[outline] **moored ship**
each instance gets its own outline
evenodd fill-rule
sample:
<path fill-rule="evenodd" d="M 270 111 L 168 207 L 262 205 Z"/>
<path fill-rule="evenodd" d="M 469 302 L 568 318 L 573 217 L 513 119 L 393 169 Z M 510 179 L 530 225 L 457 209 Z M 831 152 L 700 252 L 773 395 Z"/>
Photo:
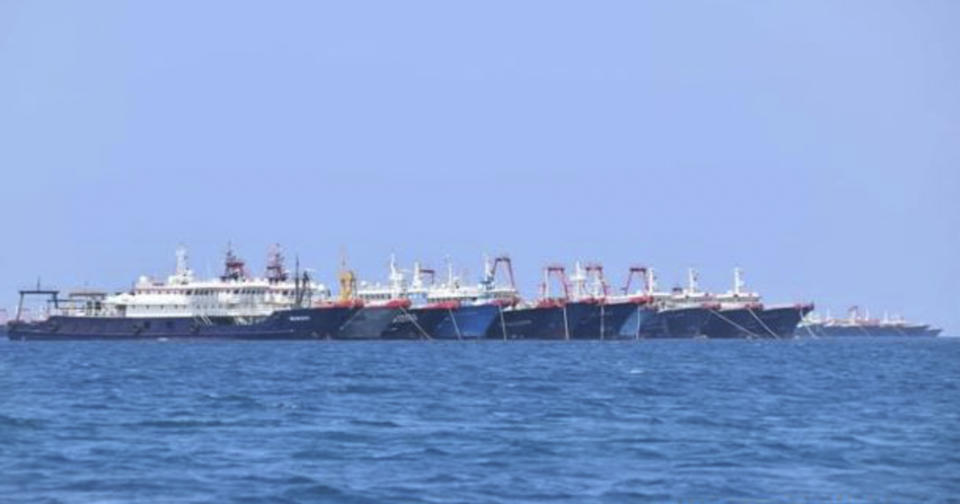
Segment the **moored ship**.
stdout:
<path fill-rule="evenodd" d="M 227 251 L 223 274 L 215 279 L 197 280 L 188 265 L 186 251 L 181 247 L 177 252 L 176 270 L 165 282 L 142 276 L 130 291 L 115 294 L 93 291 L 71 292 L 63 299 L 58 291 L 38 289 L 22 291 L 16 319 L 10 322 L 8 337 L 15 340 L 130 339 L 209 338 L 238 339 L 312 339 L 332 337 L 344 322 L 356 314 L 354 307 L 332 305 L 316 308 L 310 306 L 313 298 L 326 299 L 330 293 L 323 285 L 314 283 L 307 274 L 296 274 L 292 280 L 283 265 L 283 257 L 278 248 L 271 249 L 266 276 L 257 278 L 249 276 L 244 262 L 235 255 L 231 248 Z M 49 296 L 49 316 L 37 321 L 26 321 L 21 318 L 24 297 L 30 295 Z"/>
<path fill-rule="evenodd" d="M 435 281 L 435 270 L 421 267 L 420 262 L 415 262 L 412 273 L 398 268 L 395 259 L 391 256 L 389 283 L 385 285 L 377 284 L 360 284 L 357 297 L 364 302 L 377 301 L 404 300 L 410 303 L 409 307 L 397 315 L 380 336 L 385 339 L 473 339 L 482 338 L 498 316 L 503 307 L 515 304 L 518 298 L 517 291 L 512 282 L 512 273 L 509 257 L 503 256 L 495 259 L 492 263 L 486 258 L 484 265 L 484 274 L 479 284 L 474 286 L 464 285 L 460 278 L 454 275 L 452 264 L 448 262 L 447 280 L 439 285 Z M 499 286 L 496 281 L 497 265 L 505 265 L 511 279 L 510 286 Z"/>
<path fill-rule="evenodd" d="M 719 308 L 711 311 L 711 315 L 703 329 L 704 334 L 711 338 L 791 338 L 800 320 L 813 309 L 813 305 L 801 303 L 793 304 L 764 305 L 758 293 L 745 290 L 745 285 L 740 268 L 734 268 L 733 290 L 711 297 L 719 304 Z"/>
<path fill-rule="evenodd" d="M 573 301 L 587 305 L 585 313 L 578 324 L 571 330 L 571 337 L 575 339 L 614 339 L 621 338 L 621 329 L 631 316 L 636 316 L 638 320 L 645 318 L 654 312 L 650 297 L 646 295 L 628 294 L 629 288 L 625 289 L 623 295 L 611 295 L 609 286 L 604 276 L 603 266 L 598 263 L 589 263 L 582 267 L 578 261 L 571 276 Z"/>
<path fill-rule="evenodd" d="M 362 282 L 356 288 L 355 298 L 365 307 L 391 307 L 396 310 L 389 322 L 379 332 L 362 335 L 358 332 L 356 338 L 373 339 L 419 339 L 430 338 L 430 333 L 447 313 L 440 307 L 424 306 L 426 290 L 423 280 L 425 274 L 433 275 L 433 271 L 421 269 L 419 263 L 415 264 L 412 281 L 408 284 L 404 272 L 397 267 L 395 258 L 392 254 L 389 263 L 388 284 Z"/>
<path fill-rule="evenodd" d="M 561 265 L 551 265 L 544 268 L 539 298 L 533 303 L 523 302 L 502 309 L 503 324 L 492 324 L 487 333 L 487 338 L 500 339 L 556 339 L 567 340 L 571 339 L 573 330 L 593 308 L 593 303 L 571 300 L 569 291 L 570 287 L 565 274 L 565 268 Z M 556 276 L 562 295 L 554 296 L 551 291 L 551 280 Z"/>
<path fill-rule="evenodd" d="M 484 258 L 484 272 L 479 284 L 471 286 L 462 284 L 461 280 L 453 274 L 452 265 L 448 263 L 448 276 L 446 282 L 429 289 L 427 293 L 427 299 L 432 305 L 447 306 L 447 316 L 434 328 L 433 337 L 439 339 L 475 339 L 484 338 L 492 326 L 499 325 L 502 330 L 505 326 L 504 308 L 516 305 L 520 299 L 514 280 L 511 260 L 507 255 L 497 256 L 491 263 L 489 258 Z M 509 278 L 507 283 L 498 282 L 497 272 L 504 269 Z"/>
<path fill-rule="evenodd" d="M 352 311 L 332 335 L 332 339 L 353 340 L 366 340 L 381 339 L 396 320 L 410 308 L 410 300 L 396 294 L 393 288 L 368 291 L 367 296 L 360 296 L 355 272 L 346 268 L 345 261 L 338 276 L 340 287 L 338 300 L 334 302 L 324 301 L 314 304 L 315 309 L 331 309 L 346 308 Z"/>
<path fill-rule="evenodd" d="M 635 273 L 643 279 L 643 287 L 635 294 L 648 296 L 654 311 L 638 311 L 628 317 L 621 329 L 621 335 L 637 338 L 692 338 L 700 336 L 710 314 L 710 310 L 716 308 L 715 303 L 704 296 L 694 288 L 675 288 L 670 292 L 658 291 L 656 276 L 653 268 L 638 266 L 630 268 L 626 291 L 629 291 L 630 281 Z M 694 280 L 690 277 L 691 286 Z"/>
<path fill-rule="evenodd" d="M 713 297 L 720 305 L 718 309 L 711 311 L 711 315 L 702 330 L 707 337 L 716 339 L 735 338 L 745 338 L 769 336 L 772 331 L 764 327 L 761 319 L 758 314 L 764 309 L 759 294 L 745 290 L 745 284 L 742 279 L 742 274 L 739 268 L 734 268 L 733 288 L 725 293 Z"/>
<path fill-rule="evenodd" d="M 893 336 L 914 337 L 938 337 L 942 330 L 926 324 L 909 323 L 901 317 L 890 318 L 885 313 L 882 319 L 871 319 L 868 311 L 862 314 L 858 306 L 853 306 L 849 309 L 847 318 L 833 318 L 828 314 L 824 319 L 812 313 L 803 320 L 795 332 L 799 336 L 834 337 L 889 337 Z"/>

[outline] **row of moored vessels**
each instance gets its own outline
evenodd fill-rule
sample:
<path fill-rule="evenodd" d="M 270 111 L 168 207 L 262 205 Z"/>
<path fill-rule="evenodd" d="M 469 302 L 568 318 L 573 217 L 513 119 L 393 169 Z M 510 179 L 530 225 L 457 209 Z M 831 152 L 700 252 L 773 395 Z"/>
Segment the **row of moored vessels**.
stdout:
<path fill-rule="evenodd" d="M 812 312 L 798 325 L 797 336 L 838 337 L 860 337 L 864 336 L 873 337 L 901 336 L 912 337 L 936 337 L 943 331 L 939 328 L 933 327 L 927 324 L 914 323 L 908 322 L 901 317 L 891 317 L 886 314 L 880 319 L 870 317 L 869 312 L 863 313 L 858 306 L 853 306 L 849 309 L 847 318 L 835 318 L 828 315 L 823 318 Z"/>
<path fill-rule="evenodd" d="M 644 267 L 631 267 L 622 291 L 613 293 L 599 264 L 576 264 L 570 275 L 562 265 L 546 266 L 538 298 L 531 301 L 523 300 L 515 286 L 511 261 L 506 255 L 486 260 L 479 283 L 464 282 L 449 266 L 445 276 L 415 263 L 412 269 L 402 270 L 392 258 L 386 283 L 359 282 L 353 272 L 342 266 L 337 296 L 297 266 L 292 274 L 286 269 L 280 247 L 272 247 L 263 277 L 253 276 L 231 249 L 227 251 L 223 274 L 213 279 L 197 279 L 188 265 L 186 250 L 178 249 L 175 272 L 164 281 L 142 276 L 129 291 L 113 293 L 85 290 L 62 295 L 56 290 L 22 290 L 16 316 L 7 326 L 10 340 L 223 338 L 228 339 L 568 339 L 711 338 L 792 338 L 799 322 L 814 308 L 810 303 L 766 305 L 758 294 L 745 289 L 740 270 L 735 270 L 732 289 L 722 294 L 710 294 L 699 289 L 695 271 L 689 270 L 686 286 L 664 291 L 658 289 L 654 270 Z M 23 316 L 25 296 L 47 296 L 45 315 L 29 320 Z"/>

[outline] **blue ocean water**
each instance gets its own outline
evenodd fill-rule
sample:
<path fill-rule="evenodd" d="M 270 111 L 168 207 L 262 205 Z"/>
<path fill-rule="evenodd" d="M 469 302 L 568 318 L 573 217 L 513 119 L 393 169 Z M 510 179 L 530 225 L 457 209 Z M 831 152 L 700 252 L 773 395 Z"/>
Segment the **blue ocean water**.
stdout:
<path fill-rule="evenodd" d="M 383 502 L 757 502 L 960 502 L 960 339 L 920 340 L 668 341 L 619 342 L 334 343 L 0 343 L 0 502 L 126 503 Z"/>

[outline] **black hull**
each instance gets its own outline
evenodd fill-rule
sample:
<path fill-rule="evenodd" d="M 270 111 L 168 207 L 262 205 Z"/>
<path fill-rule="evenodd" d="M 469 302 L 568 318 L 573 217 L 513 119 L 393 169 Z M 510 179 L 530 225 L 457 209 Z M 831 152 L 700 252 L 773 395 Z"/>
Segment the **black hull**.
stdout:
<path fill-rule="evenodd" d="M 734 309 L 711 310 L 710 315 L 702 331 L 707 337 L 715 339 L 744 338 L 769 338 L 773 336 L 766 328 L 762 309 L 738 308 Z"/>
<path fill-rule="evenodd" d="M 626 320 L 638 310 L 638 304 L 630 302 L 588 305 L 584 315 L 581 320 L 571 331 L 571 339 L 618 339 L 620 331 Z"/>
<path fill-rule="evenodd" d="M 415 308 L 399 313 L 382 333 L 381 338 L 386 339 L 432 339 L 438 325 L 449 315 L 449 310 L 437 308 Z"/>
<path fill-rule="evenodd" d="M 335 339 L 352 340 L 363 340 L 380 339 L 383 333 L 404 310 L 390 307 L 364 307 L 351 314 L 346 320 L 334 336 Z"/>
<path fill-rule="evenodd" d="M 325 307 L 279 311 L 259 320 L 240 323 L 237 319 L 222 317 L 201 319 L 181 317 L 159 318 L 86 317 L 54 316 L 42 322 L 12 323 L 8 329 L 8 339 L 15 340 L 145 340 L 170 339 L 228 339 L 273 340 L 322 339 L 335 337 L 342 323 L 349 318 L 356 309 L 341 307 Z"/>
<path fill-rule="evenodd" d="M 814 309 L 812 305 L 784 307 L 765 309 L 757 314 L 763 323 L 763 333 L 760 334 L 765 337 L 784 338 L 793 338 L 801 319 Z"/>
<path fill-rule="evenodd" d="M 435 328 L 431 335 L 434 339 L 476 339 L 483 338 L 493 323 L 499 324 L 500 306 L 491 304 L 461 306 L 448 311 L 448 315 Z"/>
<path fill-rule="evenodd" d="M 658 314 L 663 321 L 667 337 L 678 338 L 694 338 L 702 335 L 702 328 L 706 323 L 710 314 L 709 310 L 702 308 L 683 308 L 663 311 Z"/>
<path fill-rule="evenodd" d="M 709 310 L 698 307 L 678 308 L 659 309 L 649 308 L 636 311 L 628 316 L 621 328 L 620 333 L 623 337 L 634 338 L 692 338 L 700 336 L 710 314 Z"/>
<path fill-rule="evenodd" d="M 494 321 L 487 333 L 487 337 L 493 339 L 567 339 L 573 336 L 572 331 L 581 321 L 597 305 L 578 302 L 574 302 L 561 306 L 519 308 L 507 309 L 503 310 L 503 324 Z M 505 326 L 506 335 L 502 332 Z"/>
<path fill-rule="evenodd" d="M 935 337 L 939 335 L 942 330 L 919 326 L 903 328 L 899 327 L 882 327 L 867 325 L 835 326 L 825 326 L 818 324 L 813 324 L 808 326 L 798 328 L 795 332 L 796 336 L 801 337 L 810 336 L 823 337 Z"/>

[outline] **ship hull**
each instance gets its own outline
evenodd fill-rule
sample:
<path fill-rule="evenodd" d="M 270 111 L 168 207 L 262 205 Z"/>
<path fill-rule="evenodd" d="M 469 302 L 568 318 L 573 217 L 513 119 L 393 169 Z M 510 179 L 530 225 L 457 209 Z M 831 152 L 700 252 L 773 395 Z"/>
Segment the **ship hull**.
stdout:
<path fill-rule="evenodd" d="M 621 330 L 621 334 L 641 338 L 693 338 L 701 335 L 703 327 L 706 323 L 710 314 L 709 310 L 699 307 L 690 307 L 686 308 L 670 308 L 636 312 L 628 317 Z"/>
<path fill-rule="evenodd" d="M 437 339 L 476 339 L 483 338 L 498 318 L 500 308 L 496 305 L 486 304 L 484 305 L 476 305 L 460 306 L 459 308 L 447 310 L 446 315 L 434 329 L 433 337 Z"/>
<path fill-rule="evenodd" d="M 714 339 L 770 337 L 770 333 L 763 327 L 761 314 L 763 310 L 756 310 L 748 308 L 733 308 L 711 311 L 702 333 L 708 337 Z"/>
<path fill-rule="evenodd" d="M 898 327 L 886 327 L 871 325 L 833 325 L 811 324 L 806 326 L 799 327 L 796 331 L 796 336 L 836 337 L 840 338 L 853 337 L 935 337 L 942 331 L 924 326 Z"/>
<path fill-rule="evenodd" d="M 571 338 L 576 339 L 618 339 L 621 328 L 629 317 L 637 311 L 639 305 L 631 302 L 621 302 L 619 303 L 611 303 L 588 305 L 584 315 L 579 323 L 572 329 Z"/>
<path fill-rule="evenodd" d="M 415 308 L 398 313 L 380 336 L 384 339 L 426 339 L 434 337 L 435 329 L 448 315 L 448 310 L 440 308 Z"/>
<path fill-rule="evenodd" d="M 594 305 L 577 302 L 573 302 L 561 306 L 512 308 L 503 311 L 503 324 L 492 323 L 487 333 L 487 338 L 500 339 L 569 339 L 572 335 L 572 331 Z M 506 334 L 502 331 L 506 328 Z"/>
<path fill-rule="evenodd" d="M 383 333 L 404 310 L 398 308 L 381 306 L 360 308 L 350 315 L 333 338 L 347 340 L 363 340 L 380 339 Z"/>
<path fill-rule="evenodd" d="M 619 329 L 618 334 L 619 338 L 632 339 L 637 339 L 647 337 L 648 331 L 651 321 L 657 317 L 657 309 L 649 306 L 635 306 L 633 310 L 628 315 Z"/>
<path fill-rule="evenodd" d="M 238 323 L 235 318 L 221 317 L 202 319 L 190 317 L 146 318 L 54 316 L 42 322 L 14 323 L 9 327 L 8 338 L 12 340 L 128 340 L 173 339 L 239 339 L 262 340 L 285 339 L 322 339 L 334 337 L 340 326 L 351 314 L 352 308 L 333 307 L 287 310 L 279 311 L 267 317 L 248 323 Z"/>
<path fill-rule="evenodd" d="M 801 306 L 777 307 L 764 309 L 758 313 L 758 316 L 763 323 L 761 326 L 763 332 L 757 333 L 765 337 L 784 338 L 792 338 L 801 320 L 813 309 L 813 305 L 805 305 Z"/>

